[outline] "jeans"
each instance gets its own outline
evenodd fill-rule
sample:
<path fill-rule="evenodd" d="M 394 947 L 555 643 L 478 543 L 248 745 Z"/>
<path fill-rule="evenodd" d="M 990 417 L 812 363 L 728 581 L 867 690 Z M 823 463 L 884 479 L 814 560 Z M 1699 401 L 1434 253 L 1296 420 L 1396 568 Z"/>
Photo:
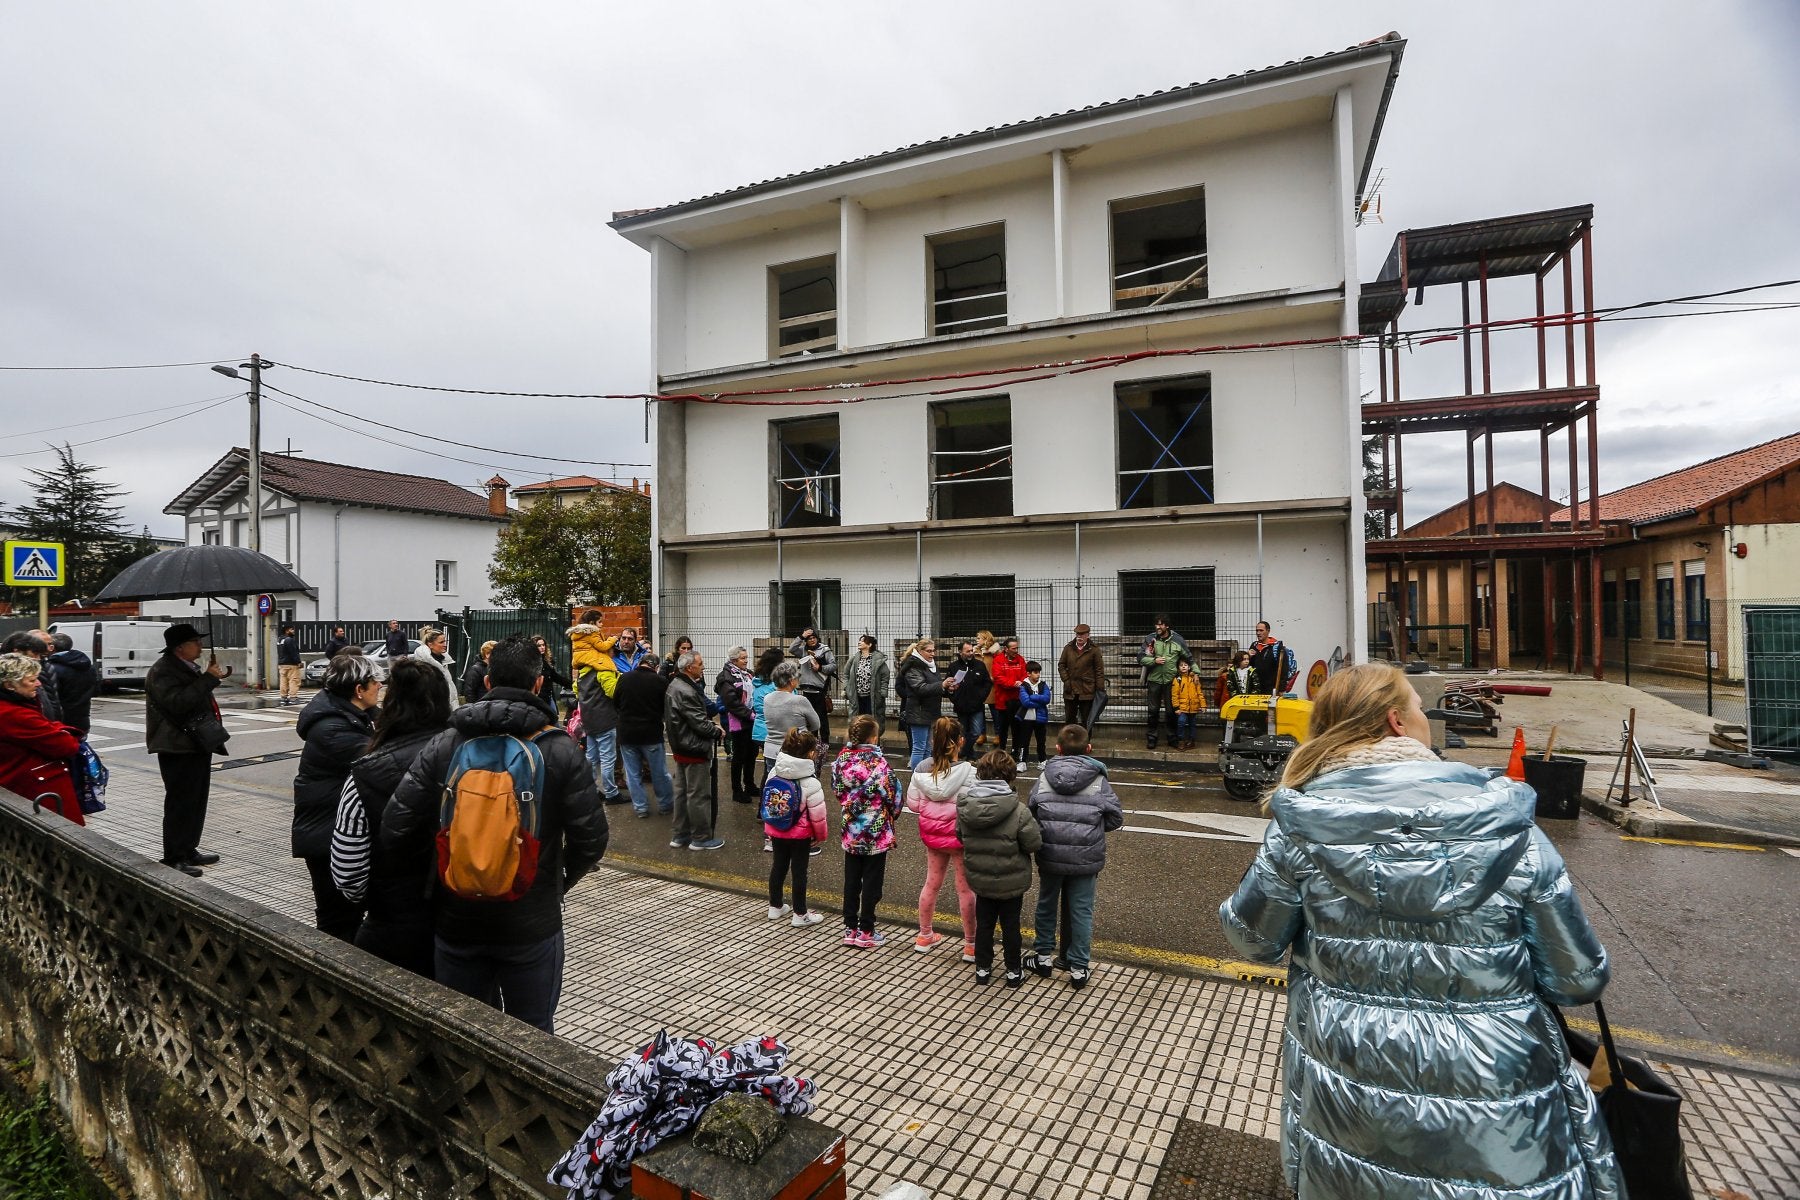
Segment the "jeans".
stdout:
<path fill-rule="evenodd" d="M 677 760 L 675 767 L 674 809 L 672 839 L 687 842 L 704 842 L 712 839 L 714 822 L 711 804 L 712 763 L 707 761 L 692 763 Z"/>
<path fill-rule="evenodd" d="M 887 852 L 871 854 L 844 854 L 844 884 L 845 892 L 843 919 L 845 928 L 873 934 L 876 909 L 883 895 Z"/>
<path fill-rule="evenodd" d="M 1006 749 L 1010 737 L 1016 732 L 1015 727 L 1018 723 L 1018 716 L 1021 710 L 1021 704 L 1016 699 L 1011 702 L 997 707 L 994 731 L 999 748 Z"/>
<path fill-rule="evenodd" d="M 597 734 L 588 734 L 586 738 L 587 759 L 594 770 L 604 801 L 611 803 L 618 801 L 618 789 L 616 780 L 617 752 L 617 730 L 613 729 Z"/>
<path fill-rule="evenodd" d="M 993 962 L 993 936 L 994 926 L 997 921 L 1001 930 L 1005 969 L 1010 975 L 1022 972 L 1022 939 L 1020 924 L 1023 896 L 1001 899 L 976 897 L 975 957 L 977 969 L 990 970 Z"/>
<path fill-rule="evenodd" d="M 957 710 L 955 715 L 963 726 L 965 742 L 965 754 L 971 757 L 977 756 L 976 741 L 986 734 L 988 727 L 986 711 L 978 707 L 973 713 Z"/>
<path fill-rule="evenodd" d="M 810 837 L 794 838 L 771 837 L 773 860 L 771 864 L 769 880 L 769 902 L 772 909 L 783 905 L 783 885 L 791 872 L 793 911 L 801 916 L 807 913 L 807 884 L 808 868 L 813 841 Z"/>
<path fill-rule="evenodd" d="M 1190 740 L 1194 738 L 1197 727 L 1198 714 L 1178 711 L 1176 715 L 1176 736 L 1178 740 Z"/>
<path fill-rule="evenodd" d="M 1015 723 L 1013 738 L 1015 757 L 1022 762 L 1026 759 L 1028 752 L 1028 739 L 1035 739 L 1037 759 L 1042 762 L 1045 756 L 1046 722 L 1021 719 Z"/>
<path fill-rule="evenodd" d="M 619 753 L 623 764 L 627 788 L 635 811 L 642 816 L 649 813 L 649 800 L 645 793 L 643 776 L 647 771 L 656 796 L 659 811 L 664 814 L 672 813 L 674 807 L 673 790 L 665 761 L 663 742 L 647 744 L 619 746 Z"/>
<path fill-rule="evenodd" d="M 435 976 L 437 981 L 461 993 L 482 1001 L 548 1033 L 554 1033 L 554 1015 L 560 999 L 564 960 L 564 937 L 560 930 L 545 940 L 523 945 L 466 945 L 448 942 L 440 935 L 435 940 Z"/>
<path fill-rule="evenodd" d="M 919 900 L 919 925 L 921 934 L 930 931 L 939 893 L 947 873 L 953 868 L 955 886 L 965 942 L 971 938 L 975 923 L 976 898 L 968 882 L 962 850 L 939 850 L 926 846 L 927 872 Z"/>
<path fill-rule="evenodd" d="M 910 744 L 909 769 L 916 770 L 920 763 L 930 757 L 930 726 L 908 726 Z"/>
<path fill-rule="evenodd" d="M 1038 958 L 1047 960 L 1055 954 L 1059 901 L 1069 919 L 1064 956 L 1071 970 L 1086 970 L 1090 962 L 1093 918 L 1098 875 L 1072 876 L 1040 872 L 1038 901 L 1034 921 L 1035 931 L 1034 952 Z"/>
<path fill-rule="evenodd" d="M 204 752 L 190 753 L 160 753 L 156 755 L 164 790 L 164 812 L 162 825 L 163 863 L 173 865 L 185 863 L 197 852 L 207 813 L 211 782 L 211 754 Z"/>
<path fill-rule="evenodd" d="M 306 857 L 303 861 L 307 864 L 315 902 L 315 926 L 322 932 L 345 941 L 354 941 L 363 920 L 366 905 L 346 899 L 332 880 L 328 853 Z"/>
<path fill-rule="evenodd" d="M 1146 683 L 1146 735 L 1153 745 L 1159 725 L 1166 713 L 1167 724 L 1171 732 L 1177 728 L 1177 713 L 1173 706 L 1171 695 L 1172 683 Z"/>

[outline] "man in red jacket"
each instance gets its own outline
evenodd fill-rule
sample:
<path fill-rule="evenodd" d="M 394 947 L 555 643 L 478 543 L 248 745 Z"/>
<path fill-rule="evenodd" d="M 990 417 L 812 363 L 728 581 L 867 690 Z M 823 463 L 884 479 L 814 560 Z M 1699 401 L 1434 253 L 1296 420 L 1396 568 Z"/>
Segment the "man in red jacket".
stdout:
<path fill-rule="evenodd" d="M 1019 640 L 1014 636 L 1005 641 L 1003 651 L 993 659 L 992 673 L 995 705 L 998 715 L 998 728 L 996 735 L 1000 749 L 1007 749 L 1009 736 L 1015 736 L 1014 726 L 1020 708 L 1019 685 L 1028 675 L 1026 661 L 1019 651 Z"/>

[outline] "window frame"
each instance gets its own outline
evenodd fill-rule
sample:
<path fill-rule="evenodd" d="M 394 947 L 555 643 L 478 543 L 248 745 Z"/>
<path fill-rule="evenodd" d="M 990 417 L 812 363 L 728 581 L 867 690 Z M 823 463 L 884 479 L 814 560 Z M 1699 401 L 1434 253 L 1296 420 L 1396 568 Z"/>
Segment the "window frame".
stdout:
<path fill-rule="evenodd" d="M 830 413 L 769 420 L 770 504 L 770 529 L 797 529 L 838 527 L 842 525 L 841 488 L 842 424 L 838 413 Z M 806 474 L 807 465 L 790 447 L 783 433 L 809 425 L 823 425 L 828 421 L 832 426 L 831 449 L 820 464 L 818 473 Z M 817 481 L 824 508 L 818 520 L 789 521 L 800 512 L 805 497 L 797 499 L 791 507 L 786 503 L 789 494 L 807 489 L 810 481 Z M 784 476 L 784 454 L 801 473 Z M 826 474 L 825 467 L 838 468 Z"/>
<path fill-rule="evenodd" d="M 1201 183 L 1109 201 L 1107 223 L 1110 268 L 1109 312 L 1134 311 L 1209 298 L 1210 292 L 1210 242 L 1207 219 L 1206 186 Z M 1201 250 L 1196 253 L 1124 272 L 1120 259 L 1119 216 L 1190 203 L 1199 202 Z M 1120 283 L 1198 262 L 1199 266 L 1187 274 L 1152 284 L 1136 283 L 1122 289 Z M 1134 289 L 1164 289 L 1158 294 L 1145 293 L 1121 298 L 1120 291 Z M 1148 242 L 1152 239 L 1145 239 L 1145 254 L 1149 255 Z"/>
<path fill-rule="evenodd" d="M 456 560 L 434 560 L 434 595 L 443 596 L 456 596 Z"/>
<path fill-rule="evenodd" d="M 1165 614 L 1170 617 L 1172 628 L 1188 640 L 1218 640 L 1218 571 L 1215 565 L 1192 565 L 1187 567 L 1122 570 L 1118 572 L 1120 631 L 1128 636 L 1140 636 L 1152 629 L 1155 616 Z M 1183 582 L 1198 583 L 1203 580 L 1207 595 L 1196 604 L 1170 599 L 1168 591 Z M 1143 590 L 1144 585 L 1153 585 L 1149 591 Z M 1409 611 L 1409 629 L 1413 622 Z"/>
<path fill-rule="evenodd" d="M 1601 589 L 1602 623 L 1602 637 L 1607 638 L 1616 638 L 1620 636 L 1621 625 L 1620 606 L 1620 586 L 1615 572 L 1608 571 L 1603 573 Z"/>
<path fill-rule="evenodd" d="M 1010 293 L 1008 288 L 1006 222 L 1000 221 L 927 235 L 925 241 L 927 281 L 926 298 L 926 328 L 930 337 L 943 337 L 1003 328 L 1009 324 Z M 1000 276 L 997 292 L 985 292 L 970 296 L 945 296 L 947 288 L 939 285 L 938 252 L 940 248 L 980 241 L 984 242 L 997 238 L 999 242 Z M 957 311 L 953 306 L 998 298 L 999 311 L 949 321 L 939 320 L 940 311 Z M 947 266 L 946 271 L 981 260 L 975 259 Z"/>
<path fill-rule="evenodd" d="M 840 349 L 840 329 L 839 316 L 841 301 L 836 253 L 827 254 L 768 266 L 768 335 L 769 357 L 771 361 Z M 813 285 L 809 283 L 798 283 L 790 290 L 783 287 L 783 278 L 816 271 L 822 267 L 829 268 L 824 277 L 828 280 L 832 296 L 832 307 L 827 310 L 813 310 L 784 317 L 782 313 L 782 297 L 787 291 Z M 810 325 L 829 326 L 829 336 L 817 336 L 788 343 L 783 341 L 783 327 L 802 328 Z M 807 322 L 808 316 L 819 319 Z"/>
<path fill-rule="evenodd" d="M 1145 380 L 1118 381 L 1114 386 L 1114 425 L 1115 499 L 1118 510 L 1188 507 L 1217 504 L 1216 445 L 1214 438 L 1214 402 L 1210 371 L 1192 374 Z M 1204 388 L 1205 395 L 1165 443 L 1159 433 L 1127 403 L 1140 395 L 1153 407 L 1159 392 L 1189 391 Z M 1124 467 L 1128 416 L 1134 418 L 1143 432 L 1155 445 L 1157 450 L 1148 467 Z M 1157 475 L 1184 476 L 1205 499 L 1174 502 L 1152 488 L 1145 502 L 1135 502 Z M 1204 427 L 1192 436 L 1204 439 L 1207 461 L 1204 465 L 1184 463 L 1176 454 L 1188 452 L 1183 437 L 1194 420 L 1204 417 Z M 1176 464 L 1168 467 L 1158 466 L 1168 457 Z M 1128 490 L 1127 476 L 1135 480 Z"/>
<path fill-rule="evenodd" d="M 1655 565 L 1654 593 L 1656 640 L 1671 641 L 1676 640 L 1676 589 L 1673 563 L 1660 563 Z"/>
<path fill-rule="evenodd" d="M 1642 639 L 1642 619 L 1641 570 L 1635 567 L 1626 569 L 1622 582 L 1621 599 L 1623 636 L 1629 639 Z"/>
<path fill-rule="evenodd" d="M 790 641 L 809 625 L 822 633 L 842 631 L 842 581 L 836 578 L 770 580 L 770 636 Z M 805 605 L 796 606 L 790 602 L 797 593 L 807 593 Z"/>
<path fill-rule="evenodd" d="M 1017 634 L 1018 615 L 1017 596 L 1018 579 L 1013 574 L 932 576 L 929 580 L 931 628 L 945 643 L 940 643 L 940 652 L 949 649 L 954 656 L 955 645 L 946 645 L 948 639 L 972 640 L 980 630 L 987 629 L 1002 641 Z M 966 619 L 971 613 L 978 612 L 983 601 L 960 599 L 975 596 L 990 597 L 991 611 L 971 621 Z M 946 616 L 945 597 L 957 597 L 952 607 L 956 610 L 955 621 L 971 625 L 968 629 L 954 628 L 952 619 Z M 1009 617 L 1004 621 L 997 619 L 1002 613 Z"/>
<path fill-rule="evenodd" d="M 1015 516 L 1013 418 L 1010 394 L 997 394 L 933 402 L 926 406 L 928 471 L 928 520 L 955 520 Z M 939 450 L 938 443 L 940 430 L 939 415 L 957 408 L 971 408 L 977 405 L 994 405 L 1005 412 L 1004 441 L 991 447 Z M 1006 501 L 999 512 L 956 513 L 953 504 L 951 515 L 944 515 L 940 488 L 1004 482 Z M 960 461 L 1002 452 L 1002 457 L 973 468 L 965 467 L 940 474 L 940 467 L 960 467 Z M 975 475 L 991 466 L 1004 467 L 1004 475 Z"/>
<path fill-rule="evenodd" d="M 1683 640 L 1702 643 L 1708 641 L 1709 634 L 1706 605 L 1706 559 L 1685 560 L 1682 564 L 1681 580 Z M 1694 595 L 1696 583 L 1698 595 Z"/>

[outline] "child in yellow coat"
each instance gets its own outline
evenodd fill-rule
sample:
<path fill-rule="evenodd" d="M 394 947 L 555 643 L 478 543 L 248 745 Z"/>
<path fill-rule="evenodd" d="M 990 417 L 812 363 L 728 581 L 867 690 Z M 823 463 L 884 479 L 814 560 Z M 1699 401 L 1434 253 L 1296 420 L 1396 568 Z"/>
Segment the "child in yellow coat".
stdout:
<path fill-rule="evenodd" d="M 1203 680 L 1194 672 L 1191 660 L 1184 657 L 1179 661 L 1177 677 L 1171 682 L 1171 699 L 1177 718 L 1176 749 L 1190 749 L 1194 748 L 1198 714 L 1206 710 Z"/>

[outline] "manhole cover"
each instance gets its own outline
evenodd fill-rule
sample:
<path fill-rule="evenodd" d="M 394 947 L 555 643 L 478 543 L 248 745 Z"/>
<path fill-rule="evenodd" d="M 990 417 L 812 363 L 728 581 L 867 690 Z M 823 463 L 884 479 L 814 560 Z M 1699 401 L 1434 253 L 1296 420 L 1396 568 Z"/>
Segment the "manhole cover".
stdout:
<path fill-rule="evenodd" d="M 1179 1122 L 1150 1195 L 1150 1200 L 1293 1200 L 1283 1180 L 1278 1144 L 1273 1140 L 1183 1119 Z"/>

